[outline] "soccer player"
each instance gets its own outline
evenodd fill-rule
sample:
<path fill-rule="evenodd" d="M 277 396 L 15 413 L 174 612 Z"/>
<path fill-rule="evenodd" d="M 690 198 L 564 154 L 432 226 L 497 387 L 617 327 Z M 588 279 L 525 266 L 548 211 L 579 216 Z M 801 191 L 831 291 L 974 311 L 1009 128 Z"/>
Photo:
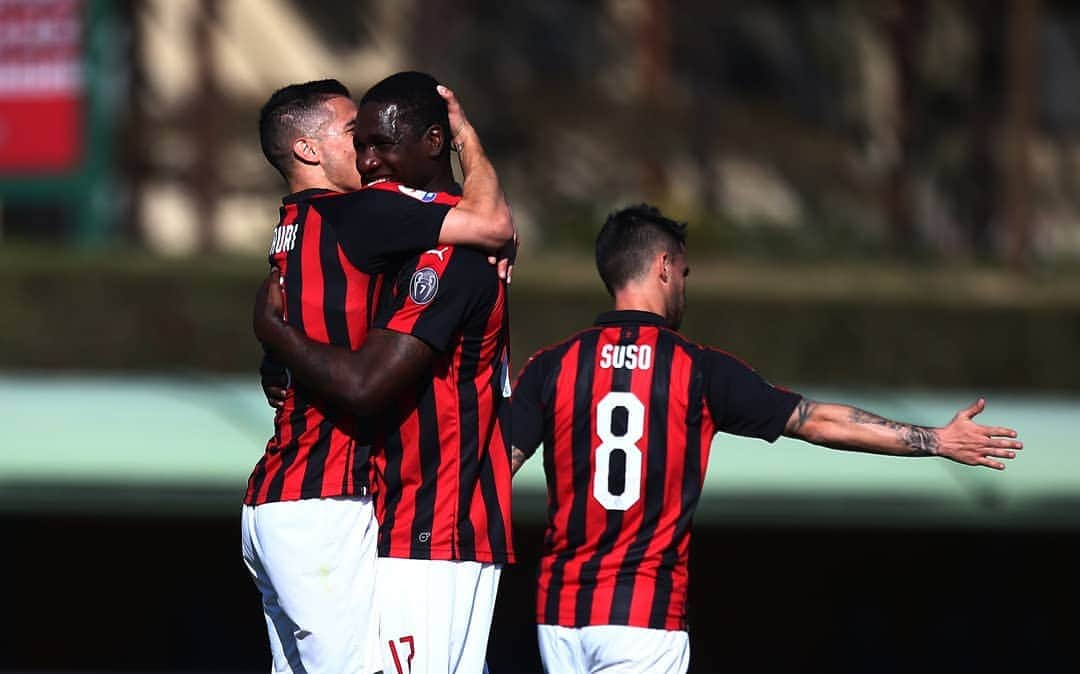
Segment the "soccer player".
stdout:
<path fill-rule="evenodd" d="M 283 301 L 274 271 L 258 294 L 254 320 L 256 335 L 292 373 L 294 384 L 334 404 L 339 410 L 359 415 L 382 415 L 372 451 L 379 532 L 376 593 L 387 672 L 481 672 L 501 566 L 513 561 L 510 522 L 509 382 L 506 287 L 482 252 L 467 247 L 439 246 L 412 258 L 401 269 L 388 300 L 359 348 L 316 340 L 280 316 L 283 306 L 290 316 L 287 293 Z M 435 81 L 395 76 L 373 87 L 361 101 L 358 117 L 358 162 L 365 183 L 391 176 L 441 195 L 454 190 L 449 154 L 433 150 L 423 139 L 412 100 L 428 98 Z M 450 119 L 453 142 L 464 158 L 476 142 L 475 131 Z M 374 153 L 383 144 L 392 145 L 394 152 Z"/>
<path fill-rule="evenodd" d="M 444 91 L 455 118 L 465 184 L 461 196 L 427 190 L 440 188 L 424 176 L 394 169 L 406 150 L 423 156 L 449 154 L 448 104 L 437 93 L 434 79 L 420 77 L 429 94 L 410 110 L 410 128 L 388 128 L 369 116 L 357 121 L 358 110 L 345 87 L 333 79 L 292 85 L 273 93 L 260 114 L 260 140 L 267 159 L 284 176 L 289 188 L 269 250 L 270 263 L 281 271 L 288 323 L 317 341 L 355 349 L 364 341 L 387 275 L 394 274 L 406 258 L 441 243 L 464 243 L 496 250 L 513 238 L 513 225 L 494 172 L 451 92 Z M 262 595 L 275 671 L 371 673 L 383 669 L 374 594 L 377 529 L 370 489 L 368 453 L 375 433 L 371 423 L 335 406 L 312 389 L 299 384 L 289 387 L 275 416 L 275 432 L 250 478 L 242 512 L 243 558 Z M 357 159 L 380 169 L 360 176 Z"/>
<path fill-rule="evenodd" d="M 928 428 L 892 421 L 846 405 L 819 403 L 771 385 L 733 355 L 692 343 L 677 332 L 684 311 L 687 262 L 684 225 L 664 217 L 658 210 L 643 204 L 611 214 L 596 239 L 596 262 L 601 278 L 614 299 L 614 310 L 600 315 L 596 325 L 532 356 L 521 371 L 513 395 L 513 468 L 515 472 L 542 442 L 548 497 L 547 527 L 539 573 L 536 613 L 541 656 L 547 672 L 687 672 L 689 655 L 686 615 L 690 524 L 701 493 L 713 435 L 719 431 L 773 441 L 782 434 L 830 447 L 903 456 L 939 456 L 963 463 L 1002 469 L 1001 458 L 1012 459 L 1021 445 L 1012 429 L 977 425 L 971 419 L 984 408 L 981 399 L 942 428 Z"/>

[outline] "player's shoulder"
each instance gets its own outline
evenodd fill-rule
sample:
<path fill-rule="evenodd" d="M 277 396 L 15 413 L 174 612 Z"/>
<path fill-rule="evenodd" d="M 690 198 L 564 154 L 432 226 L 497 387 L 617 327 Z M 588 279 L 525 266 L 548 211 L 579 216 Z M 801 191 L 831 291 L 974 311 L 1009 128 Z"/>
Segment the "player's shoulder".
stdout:
<path fill-rule="evenodd" d="M 749 363 L 737 355 L 718 347 L 703 345 L 698 345 L 701 355 L 701 361 L 712 369 L 719 371 L 728 371 L 732 369 L 743 370 L 756 371 Z"/>
<path fill-rule="evenodd" d="M 359 193 L 367 194 L 371 199 L 409 200 L 423 204 L 453 206 L 460 202 L 461 197 L 444 191 L 429 191 L 410 187 L 402 183 L 393 181 L 384 181 L 365 186 Z"/>
<path fill-rule="evenodd" d="M 491 266 L 487 261 L 487 255 L 478 250 L 464 246 L 457 246 L 450 244 L 443 244 L 420 252 L 415 257 L 417 264 L 426 265 L 434 265 L 442 269 L 450 266 L 451 262 L 458 266 L 463 265 L 477 265 L 482 262 L 486 266 Z"/>
<path fill-rule="evenodd" d="M 477 249 L 465 246 L 457 246 L 446 244 L 421 252 L 415 259 L 416 268 L 431 267 L 441 276 L 445 273 L 458 277 L 463 276 L 480 280 L 489 280 L 497 278 L 497 271 L 494 265 L 488 261 L 488 254 Z"/>
<path fill-rule="evenodd" d="M 539 349 L 528 358 L 523 369 L 534 363 L 543 364 L 559 360 L 572 348 L 601 331 L 601 326 L 589 326 L 570 335 L 560 341 Z"/>

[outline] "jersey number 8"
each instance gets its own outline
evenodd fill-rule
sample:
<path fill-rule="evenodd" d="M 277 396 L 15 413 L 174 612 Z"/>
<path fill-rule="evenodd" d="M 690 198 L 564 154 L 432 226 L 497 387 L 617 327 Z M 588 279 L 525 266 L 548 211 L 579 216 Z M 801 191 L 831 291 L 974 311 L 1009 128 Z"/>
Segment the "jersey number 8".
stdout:
<path fill-rule="evenodd" d="M 645 405 L 633 394 L 628 392 L 609 392 L 598 402 L 596 410 L 596 427 L 601 443 L 595 450 L 595 470 L 593 484 L 593 496 L 605 509 L 624 511 L 634 505 L 640 498 L 642 454 L 636 443 L 644 436 Z M 625 455 L 625 469 L 624 488 L 620 494 L 611 493 L 610 478 L 611 455 L 618 450 Z M 627 415 L 626 430 L 622 435 L 616 435 L 613 429 L 614 413 L 619 408 L 625 409 Z"/>

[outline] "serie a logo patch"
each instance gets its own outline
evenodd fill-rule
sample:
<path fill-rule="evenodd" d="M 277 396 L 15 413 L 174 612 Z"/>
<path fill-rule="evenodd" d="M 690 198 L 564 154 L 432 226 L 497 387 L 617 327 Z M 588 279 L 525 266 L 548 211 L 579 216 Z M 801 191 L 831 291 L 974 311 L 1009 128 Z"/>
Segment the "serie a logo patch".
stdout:
<path fill-rule="evenodd" d="M 434 269 L 430 267 L 425 267 L 414 272 L 410 280 L 409 289 L 409 295 L 413 302 L 420 305 L 424 305 L 432 301 L 438 292 L 439 280 L 438 276 Z"/>
<path fill-rule="evenodd" d="M 425 203 L 429 203 L 435 200 L 438 195 L 434 192 L 427 192 L 423 190 L 415 189 L 400 185 L 398 188 L 400 192 L 406 195 Z"/>

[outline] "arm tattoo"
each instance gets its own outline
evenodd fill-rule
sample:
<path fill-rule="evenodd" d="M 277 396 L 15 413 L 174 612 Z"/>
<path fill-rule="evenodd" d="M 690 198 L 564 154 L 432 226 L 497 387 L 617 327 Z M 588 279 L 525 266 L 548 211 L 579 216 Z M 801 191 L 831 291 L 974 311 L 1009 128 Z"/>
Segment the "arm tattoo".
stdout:
<path fill-rule="evenodd" d="M 793 427 L 789 431 L 794 434 L 799 432 L 813 413 L 817 406 L 816 402 L 807 398 L 803 398 L 798 404 L 796 409 L 798 417 Z"/>
<path fill-rule="evenodd" d="M 936 454 L 939 446 L 937 431 L 931 428 L 897 422 L 857 408 L 852 408 L 850 419 L 853 423 L 871 425 L 880 425 L 894 432 L 911 451 L 913 456 L 931 456 Z"/>

